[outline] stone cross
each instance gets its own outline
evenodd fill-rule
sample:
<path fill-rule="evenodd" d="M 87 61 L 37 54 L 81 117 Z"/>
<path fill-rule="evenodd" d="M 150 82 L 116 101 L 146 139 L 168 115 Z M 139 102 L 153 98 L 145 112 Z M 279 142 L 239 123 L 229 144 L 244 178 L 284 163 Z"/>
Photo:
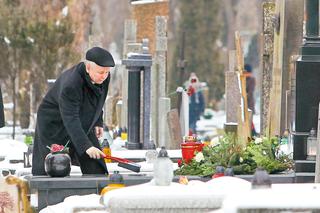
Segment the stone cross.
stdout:
<path fill-rule="evenodd" d="M 240 35 L 238 31 L 236 31 L 235 34 L 236 53 L 237 63 L 237 68 L 238 72 L 237 73 L 239 77 L 239 85 L 241 96 L 241 101 L 240 110 L 238 114 L 238 136 L 242 138 L 246 141 L 248 137 L 251 137 L 251 124 L 249 120 L 248 105 L 247 99 L 246 84 L 246 77 L 244 74 L 244 61 L 242 51 L 241 40 Z"/>
<path fill-rule="evenodd" d="M 155 36 L 156 36 L 154 63 L 152 67 L 152 115 L 152 136 L 159 147 L 164 146 L 169 148 L 169 144 L 170 140 L 169 135 L 169 131 L 166 116 L 170 109 L 170 99 L 166 97 L 166 62 L 167 40 L 167 19 L 163 16 L 156 16 L 155 19 L 156 31 Z"/>

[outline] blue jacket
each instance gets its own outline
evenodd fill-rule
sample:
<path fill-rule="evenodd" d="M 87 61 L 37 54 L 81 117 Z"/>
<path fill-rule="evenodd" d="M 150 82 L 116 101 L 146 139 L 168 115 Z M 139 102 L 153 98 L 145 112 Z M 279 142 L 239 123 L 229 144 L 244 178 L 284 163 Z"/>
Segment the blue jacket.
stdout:
<path fill-rule="evenodd" d="M 197 91 L 199 92 L 195 92 L 189 99 L 189 116 L 190 120 L 198 120 L 200 119 L 200 115 L 204 112 L 205 108 L 204 97 L 201 91 Z"/>

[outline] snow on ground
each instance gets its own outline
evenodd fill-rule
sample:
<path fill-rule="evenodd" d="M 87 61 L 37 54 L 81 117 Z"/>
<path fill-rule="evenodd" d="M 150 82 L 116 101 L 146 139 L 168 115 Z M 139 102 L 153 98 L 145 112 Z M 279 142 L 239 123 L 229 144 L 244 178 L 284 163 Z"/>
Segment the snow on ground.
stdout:
<path fill-rule="evenodd" d="M 204 135 L 215 136 L 218 134 L 217 131 L 217 129 L 223 129 L 226 122 L 226 115 L 225 111 L 214 111 L 210 110 L 209 113 L 213 115 L 212 116 L 210 119 L 205 119 L 203 116 L 197 123 L 197 131 L 198 131 L 200 135 Z M 253 115 L 253 122 L 255 126 L 256 131 L 259 132 L 260 128 L 260 114 L 257 114 Z"/>
<path fill-rule="evenodd" d="M 4 157 L 9 160 L 23 160 L 23 154 L 25 151 L 26 153 L 28 148 L 27 146 L 24 142 L 16 140 L 6 138 L 4 139 L 0 139 L 0 148 L 1 146 L 0 153 L 0 158 L 2 158 Z"/>
<path fill-rule="evenodd" d="M 3 139 L 13 138 L 12 137 L 13 129 L 13 126 L 5 126 L 1 128 L 0 129 L 0 140 Z M 22 141 L 24 141 L 24 137 L 25 137 L 23 134 L 23 130 L 18 126 L 16 126 L 15 129 L 15 140 Z"/>
<path fill-rule="evenodd" d="M 24 167 L 23 160 L 24 152 L 27 152 L 28 148 L 26 144 L 20 141 L 15 140 L 11 139 L 0 139 L 0 175 L 1 175 L 3 171 L 9 171 L 13 172 L 20 169 Z"/>
<path fill-rule="evenodd" d="M 172 182 L 169 186 L 156 186 L 153 181 L 146 183 L 110 191 L 105 194 L 104 195 L 102 200 L 105 206 L 112 212 L 128 212 L 133 209 L 137 212 L 206 212 L 210 209 L 220 208 L 223 198 L 230 193 L 242 193 L 251 189 L 251 183 L 245 180 L 235 177 L 219 177 L 206 182 L 198 181 L 190 181 L 188 185 L 181 184 Z"/>
<path fill-rule="evenodd" d="M 40 213 L 61 213 L 63 212 L 68 213 L 75 212 L 79 212 L 78 210 L 81 209 L 85 212 L 106 212 L 106 211 L 103 205 L 99 203 L 100 199 L 100 195 L 94 194 L 90 194 L 88 195 L 84 195 L 80 196 L 76 195 L 65 198 L 63 202 L 59 203 L 58 204 L 49 206 L 41 210 Z M 73 210 L 78 209 L 77 211 Z"/>

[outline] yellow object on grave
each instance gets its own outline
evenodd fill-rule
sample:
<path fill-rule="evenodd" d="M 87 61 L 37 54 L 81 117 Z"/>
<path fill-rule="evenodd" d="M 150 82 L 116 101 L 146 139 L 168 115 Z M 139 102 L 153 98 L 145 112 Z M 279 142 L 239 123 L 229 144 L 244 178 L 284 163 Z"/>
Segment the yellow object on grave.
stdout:
<path fill-rule="evenodd" d="M 110 181 L 108 185 L 102 189 L 101 194 L 100 192 L 101 196 L 108 192 L 112 190 L 121 188 L 125 187 L 124 183 L 123 182 L 123 178 L 121 174 L 119 174 L 119 171 L 114 171 L 114 173 L 110 175 L 110 180 L 108 181 Z"/>
<path fill-rule="evenodd" d="M 123 140 L 127 140 L 127 133 L 126 132 L 122 132 L 121 135 L 121 139 Z"/>

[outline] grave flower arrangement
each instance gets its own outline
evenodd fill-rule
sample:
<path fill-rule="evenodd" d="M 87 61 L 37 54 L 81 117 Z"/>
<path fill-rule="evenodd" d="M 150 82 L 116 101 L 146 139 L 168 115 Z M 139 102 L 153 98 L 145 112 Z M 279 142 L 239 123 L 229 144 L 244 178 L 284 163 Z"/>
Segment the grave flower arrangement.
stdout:
<path fill-rule="evenodd" d="M 201 152 L 197 152 L 192 160 L 187 163 L 182 161 L 180 164 L 180 168 L 175 171 L 175 175 L 188 175 L 211 176 L 215 173 L 215 169 L 217 166 L 232 167 L 234 170 L 234 174 L 253 174 L 256 168 L 260 167 L 265 169 L 271 174 L 282 172 L 292 168 L 293 162 L 287 154 L 283 153 L 280 149 L 279 139 L 275 137 L 269 138 L 266 137 L 253 139 L 246 143 L 239 141 L 233 134 L 226 134 L 216 142 L 211 142 L 211 144 L 204 146 Z"/>
<path fill-rule="evenodd" d="M 49 146 L 46 147 L 50 150 L 50 153 L 69 153 L 69 148 L 68 146 L 70 141 L 69 140 L 65 146 L 63 145 L 56 144 L 52 144 L 49 148 Z"/>

